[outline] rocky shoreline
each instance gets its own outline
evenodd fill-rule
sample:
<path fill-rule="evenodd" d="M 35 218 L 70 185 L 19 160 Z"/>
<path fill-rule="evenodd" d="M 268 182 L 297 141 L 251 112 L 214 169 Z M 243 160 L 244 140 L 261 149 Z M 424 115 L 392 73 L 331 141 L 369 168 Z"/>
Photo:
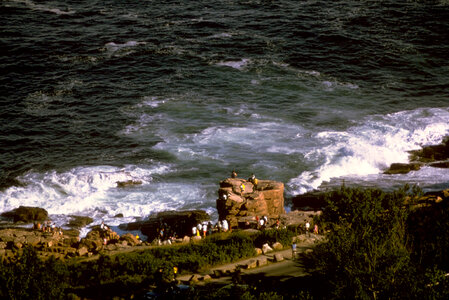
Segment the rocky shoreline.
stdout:
<path fill-rule="evenodd" d="M 92 256 L 103 253 L 111 253 L 167 244 L 188 243 L 195 240 L 200 240 L 201 236 L 192 236 L 192 227 L 209 222 L 211 217 L 203 210 L 161 212 L 150 216 L 144 221 L 122 224 L 118 227 L 125 231 L 140 230 L 147 238 L 148 242 L 131 233 L 125 233 L 120 236 L 109 228 L 106 230 L 97 225 L 89 227 L 93 221 L 90 217 L 71 216 L 70 221 L 64 227 L 69 229 L 52 228 L 50 223 L 45 231 L 41 226 L 49 221 L 47 212 L 43 208 L 22 206 L 11 211 L 2 213 L 0 220 L 0 258 L 9 258 L 26 246 L 31 246 L 36 249 L 41 257 L 55 256 L 60 259 L 68 259 Z M 261 229 L 260 221 L 264 216 L 267 220 L 262 228 L 294 227 L 303 229 L 305 222 L 312 222 L 314 217 L 326 206 L 323 192 L 315 191 L 292 197 L 292 212 L 284 213 L 284 183 L 269 180 L 245 179 L 232 176 L 219 183 L 218 196 L 216 203 L 220 221 L 225 220 L 230 224 L 230 230 Z M 441 168 L 449 168 L 449 138 L 445 138 L 442 144 L 424 147 L 420 150 L 410 151 L 410 164 L 393 164 L 384 172 L 388 174 L 396 174 L 418 169 L 424 165 Z M 418 202 L 417 206 L 431 206 L 442 201 L 448 201 L 449 190 L 426 193 Z M 159 233 L 162 227 L 170 228 L 172 236 L 161 239 Z M 89 228 L 89 232 L 84 238 L 80 238 L 80 230 L 83 226 Z M 220 231 L 215 225 L 208 233 Z"/>
<path fill-rule="evenodd" d="M 69 222 L 63 227 L 71 229 L 55 228 L 48 219 L 48 213 L 43 208 L 22 206 L 1 215 L 4 221 L 0 228 L 0 257 L 8 259 L 27 246 L 32 246 L 37 252 L 39 256 L 44 258 L 51 256 L 60 259 L 87 258 L 100 254 L 109 254 L 142 249 L 163 245 L 188 243 L 201 240 L 203 234 L 192 236 L 192 227 L 207 223 L 210 227 L 210 216 L 203 210 L 180 211 L 166 211 L 149 216 L 146 220 L 137 222 L 121 224 L 119 228 L 127 233 L 119 235 L 105 224 L 105 227 L 99 225 L 89 226 L 93 221 L 90 217 L 72 216 Z M 221 182 L 218 192 L 217 206 L 219 210 L 220 222 L 226 220 L 230 225 L 230 230 L 252 230 L 287 227 L 303 228 L 306 222 L 312 223 L 312 218 L 320 212 L 300 211 L 284 212 L 283 183 L 267 180 L 260 180 L 257 186 L 244 179 L 234 178 L 228 178 Z M 83 226 L 90 229 L 86 237 L 80 238 L 80 230 Z M 216 225 L 208 229 L 207 235 L 223 230 Z M 147 239 L 142 239 L 128 231 L 140 231 Z M 167 236 L 161 237 L 160 232 L 163 227 L 166 231 Z M 246 187 L 245 191 L 240 191 L 243 183 Z M 262 217 L 265 221 L 262 226 L 259 222 Z M 230 196 L 224 198 L 223 193 Z"/>

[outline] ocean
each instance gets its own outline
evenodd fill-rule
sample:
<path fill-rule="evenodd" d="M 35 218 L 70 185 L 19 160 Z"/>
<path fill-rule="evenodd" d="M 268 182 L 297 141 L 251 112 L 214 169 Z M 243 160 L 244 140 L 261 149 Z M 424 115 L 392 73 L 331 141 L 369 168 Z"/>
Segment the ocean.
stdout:
<path fill-rule="evenodd" d="M 449 170 L 426 167 L 408 174 L 386 175 L 382 173 L 392 163 L 408 162 L 408 150 L 440 143 L 449 133 L 449 1 L 355 1 L 291 0 L 155 1 L 93 0 L 89 1 L 3 0 L 0 4 L 1 15 L 0 58 L 0 213 L 22 205 L 44 207 L 59 225 L 64 225 L 68 215 L 92 216 L 97 224 L 103 220 L 112 225 L 133 221 L 163 210 L 203 209 L 217 219 L 215 204 L 219 181 L 228 177 L 234 168 L 243 179 L 254 173 L 259 178 L 285 182 L 286 209 L 292 196 L 316 189 L 328 189 L 342 184 L 391 190 L 407 184 L 416 184 L 425 190 L 449 188 Z M 117 181 L 141 183 L 117 188 Z"/>

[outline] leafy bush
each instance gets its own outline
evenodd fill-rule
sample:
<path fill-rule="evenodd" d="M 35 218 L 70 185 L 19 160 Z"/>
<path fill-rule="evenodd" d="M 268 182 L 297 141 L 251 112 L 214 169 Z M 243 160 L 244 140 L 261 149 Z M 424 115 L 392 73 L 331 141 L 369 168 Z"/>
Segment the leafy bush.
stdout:
<path fill-rule="evenodd" d="M 364 190 L 342 186 L 339 190 L 328 193 L 326 198 L 328 205 L 319 220 L 331 231 L 327 237 L 327 242 L 317 246 L 312 254 L 306 260 L 307 267 L 317 281 L 321 282 L 321 288 L 317 291 L 325 298 L 365 298 L 369 299 L 404 298 L 413 298 L 431 294 L 448 296 L 447 294 L 438 290 L 436 282 L 443 284 L 447 281 L 437 276 L 440 281 L 435 281 L 434 276 L 422 276 L 420 262 L 413 259 L 414 248 L 416 244 L 411 237 L 409 217 L 411 213 L 410 206 L 405 205 L 405 198 L 412 202 L 420 193 L 419 189 L 406 186 L 392 193 L 387 193 L 377 189 L 368 189 Z M 443 225 L 436 226 L 441 230 L 447 230 L 449 223 Z M 431 254 L 433 247 L 432 242 L 425 244 Z M 431 271 L 430 274 L 439 274 L 438 271 Z M 447 235 L 443 239 L 447 244 Z"/>
<path fill-rule="evenodd" d="M 23 252 L 15 257 L 11 261 L 3 260 L 0 266 L 0 299 L 62 299 L 64 295 L 64 290 L 67 286 L 66 282 L 69 275 L 65 264 L 57 261 L 52 257 L 45 261 L 40 260 L 32 247 L 23 248 Z"/>

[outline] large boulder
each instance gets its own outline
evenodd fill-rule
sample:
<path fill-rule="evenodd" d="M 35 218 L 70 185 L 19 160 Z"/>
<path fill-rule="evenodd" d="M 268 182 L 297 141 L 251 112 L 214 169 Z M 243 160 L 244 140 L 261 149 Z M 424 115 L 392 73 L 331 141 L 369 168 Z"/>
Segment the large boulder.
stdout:
<path fill-rule="evenodd" d="M 65 225 L 68 227 L 76 229 L 80 229 L 88 225 L 93 222 L 93 219 L 91 217 L 83 216 L 78 216 L 72 215 L 71 214 L 69 223 Z"/>
<path fill-rule="evenodd" d="M 228 220 L 231 227 L 237 227 L 239 223 L 246 223 L 239 220 L 249 216 L 262 216 L 275 217 L 284 213 L 284 183 L 268 180 L 259 180 L 256 185 L 244 179 L 236 178 L 228 178 L 220 182 L 220 187 L 218 191 L 219 196 L 216 202 L 219 218 Z M 245 187 L 244 190 L 241 189 L 242 183 Z"/>
<path fill-rule="evenodd" d="M 88 249 L 89 252 L 96 252 L 100 251 L 103 247 L 104 243 L 104 235 L 101 231 L 97 230 L 94 229 L 87 234 L 85 238 L 81 239 L 81 240 L 78 245 L 78 249 L 84 248 Z"/>
<path fill-rule="evenodd" d="M 120 237 L 120 241 L 126 241 L 127 243 L 127 245 L 134 246 L 139 245 L 141 243 L 137 238 L 136 236 L 130 233 L 125 233 Z"/>
<path fill-rule="evenodd" d="M 36 221 L 43 221 L 47 220 L 48 216 L 48 213 L 44 208 L 34 207 L 21 206 L 11 211 L 2 213 L 1 216 L 7 218 L 12 219 L 14 223 L 15 222 L 21 222 L 30 223 Z"/>
<path fill-rule="evenodd" d="M 170 235 L 175 234 L 180 237 L 191 235 L 191 229 L 199 223 L 210 220 L 210 216 L 203 210 L 192 210 L 188 211 L 165 211 L 149 216 L 148 220 L 125 224 L 121 224 L 119 227 L 124 230 L 141 230 L 142 234 L 147 236 L 149 241 L 157 237 L 160 229 L 164 228 L 166 235 Z"/>

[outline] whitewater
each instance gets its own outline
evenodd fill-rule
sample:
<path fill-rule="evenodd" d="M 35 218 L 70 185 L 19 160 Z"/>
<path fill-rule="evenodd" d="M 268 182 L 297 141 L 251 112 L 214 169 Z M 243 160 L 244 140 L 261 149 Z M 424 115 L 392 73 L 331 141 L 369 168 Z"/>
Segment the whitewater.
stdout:
<path fill-rule="evenodd" d="M 259 178 L 285 182 L 287 210 L 292 196 L 317 189 L 328 189 L 342 184 L 391 190 L 406 184 L 416 184 L 425 190 L 449 188 L 449 170 L 426 167 L 406 174 L 383 175 L 391 163 L 408 163 L 408 151 L 439 143 L 449 135 L 449 26 L 449 6 L 444 1 L 432 3 L 385 1 L 380 2 L 346 1 L 219 1 L 215 2 L 127 1 L 7 1 L 1 3 L 2 29 L 0 59 L 2 93 L 0 97 L 0 213 L 22 205 L 44 207 L 59 226 L 65 225 L 69 215 L 91 216 L 97 225 L 103 220 L 112 225 L 134 221 L 155 212 L 169 210 L 204 209 L 216 220 L 215 202 L 219 183 L 234 169 L 245 179 L 253 173 Z M 137 184 L 121 187 L 119 183 L 129 181 Z"/>

